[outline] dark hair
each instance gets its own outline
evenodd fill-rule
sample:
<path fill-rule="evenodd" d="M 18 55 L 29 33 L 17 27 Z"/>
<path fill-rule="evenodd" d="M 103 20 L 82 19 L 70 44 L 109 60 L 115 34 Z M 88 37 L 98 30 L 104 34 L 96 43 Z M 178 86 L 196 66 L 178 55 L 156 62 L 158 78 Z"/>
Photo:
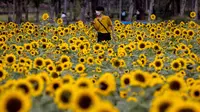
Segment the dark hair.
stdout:
<path fill-rule="evenodd" d="M 104 11 L 104 7 L 100 6 L 97 6 L 95 10 L 98 11 Z"/>

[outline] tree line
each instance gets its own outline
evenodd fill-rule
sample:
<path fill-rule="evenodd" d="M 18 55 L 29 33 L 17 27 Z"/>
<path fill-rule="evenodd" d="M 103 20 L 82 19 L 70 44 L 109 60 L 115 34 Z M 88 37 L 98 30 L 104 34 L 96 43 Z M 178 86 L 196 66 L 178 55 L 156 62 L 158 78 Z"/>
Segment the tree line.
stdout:
<path fill-rule="evenodd" d="M 132 21 L 138 10 L 139 12 L 139 17 L 136 19 L 143 20 L 149 20 L 151 14 L 155 14 L 159 16 L 160 18 L 164 18 L 174 16 L 179 16 L 183 17 L 187 12 L 191 11 L 195 11 L 197 15 L 196 19 L 198 19 L 198 8 L 199 4 L 198 0 L 0 0 L 2 2 L 6 4 L 8 19 L 8 21 L 13 21 L 17 23 L 21 23 L 22 21 L 22 14 L 25 14 L 25 20 L 23 21 L 28 21 L 29 17 L 30 7 L 28 6 L 32 6 L 36 9 L 35 14 L 35 18 L 36 22 L 39 22 L 40 17 L 39 15 L 41 10 L 40 9 L 41 4 L 45 4 L 49 6 L 47 10 L 50 16 L 50 21 L 54 21 L 54 18 L 58 18 L 62 12 L 66 14 L 67 16 L 66 21 L 82 20 L 84 22 L 92 20 L 95 16 L 95 7 L 99 5 L 104 6 L 105 8 L 105 13 L 111 17 L 112 18 L 117 18 L 121 20 L 122 18 L 122 12 L 125 11 L 126 15 L 125 20 L 128 21 Z"/>

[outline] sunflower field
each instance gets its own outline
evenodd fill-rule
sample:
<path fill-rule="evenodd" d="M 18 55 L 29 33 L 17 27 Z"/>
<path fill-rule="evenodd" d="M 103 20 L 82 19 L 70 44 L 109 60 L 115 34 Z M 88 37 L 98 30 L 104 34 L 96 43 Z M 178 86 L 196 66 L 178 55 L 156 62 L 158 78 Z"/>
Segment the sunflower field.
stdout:
<path fill-rule="evenodd" d="M 117 39 L 108 42 L 96 43 L 97 38 L 96 31 L 89 25 L 85 24 L 81 21 L 65 26 L 62 19 L 57 19 L 54 25 L 48 23 L 49 14 L 43 14 L 41 24 L 36 24 L 28 22 L 18 24 L 11 22 L 0 22 L 0 104 L 1 112 L 200 112 L 200 29 L 200 25 L 193 20 L 195 16 L 194 11 L 191 14 L 191 21 L 184 23 L 177 24 L 172 20 L 160 22 L 154 22 L 156 16 L 152 14 L 150 23 L 144 24 L 137 21 L 127 25 L 122 24 L 119 20 L 113 22 L 114 29 Z"/>

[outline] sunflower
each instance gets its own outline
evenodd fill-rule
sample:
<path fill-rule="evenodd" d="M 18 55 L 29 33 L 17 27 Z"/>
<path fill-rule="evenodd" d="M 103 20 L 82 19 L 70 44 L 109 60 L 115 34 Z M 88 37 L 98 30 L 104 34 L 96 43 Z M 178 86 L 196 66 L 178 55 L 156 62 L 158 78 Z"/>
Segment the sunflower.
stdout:
<path fill-rule="evenodd" d="M 71 109 L 72 100 L 74 93 L 74 88 L 72 88 L 72 85 L 65 85 L 60 88 L 55 92 L 55 96 L 54 100 L 56 104 L 57 104 L 59 109 L 68 110 L 66 109 Z"/>
<path fill-rule="evenodd" d="M 77 51 L 78 47 L 74 44 L 72 45 L 70 45 L 70 50 L 74 52 L 75 51 Z"/>
<path fill-rule="evenodd" d="M 75 82 L 73 77 L 71 75 L 67 74 L 62 78 L 63 84 L 73 84 Z"/>
<path fill-rule="evenodd" d="M 112 62 L 112 66 L 116 68 L 120 67 L 121 64 L 119 60 L 117 59 Z"/>
<path fill-rule="evenodd" d="M 31 98 L 30 98 L 22 92 L 20 91 L 16 91 L 10 90 L 12 91 L 7 91 L 6 94 L 5 92 L 1 98 L 0 102 L 1 112 L 26 112 L 30 111 L 32 103 L 31 102 Z"/>
<path fill-rule="evenodd" d="M 73 110 L 77 112 L 93 112 L 93 108 L 94 109 L 98 106 L 99 106 L 100 99 L 99 98 L 95 93 L 90 91 L 90 89 L 86 89 L 82 90 L 78 90 L 73 96 L 72 102 Z"/>
<path fill-rule="evenodd" d="M 136 71 L 132 71 L 131 70 L 130 75 L 132 75 L 133 79 L 133 85 L 136 86 L 146 87 L 149 81 L 150 81 L 150 77 L 149 73 L 141 71 L 142 70 L 134 70 Z"/>
<path fill-rule="evenodd" d="M 15 90 L 21 90 L 25 93 L 23 94 L 30 95 L 31 95 L 33 90 L 32 87 L 31 83 L 24 79 L 20 79 L 22 80 L 18 80 L 14 86 Z"/>
<path fill-rule="evenodd" d="M 190 12 L 190 16 L 191 18 L 195 18 L 196 16 L 196 12 Z"/>
<path fill-rule="evenodd" d="M 49 88 L 49 93 L 50 91 L 53 95 L 54 94 L 56 90 L 63 86 L 63 83 L 61 79 L 57 78 L 58 79 L 52 79 L 52 81 L 47 85 L 46 89 L 48 90 Z"/>
<path fill-rule="evenodd" d="M 190 101 L 180 101 L 176 103 L 173 107 L 169 108 L 169 110 L 167 111 L 172 112 L 199 112 L 200 108 L 198 103 Z"/>
<path fill-rule="evenodd" d="M 184 58 L 179 58 L 178 57 L 177 62 L 178 60 L 181 65 L 182 69 L 186 69 L 187 62 L 186 61 Z"/>
<path fill-rule="evenodd" d="M 50 83 L 50 79 L 48 73 L 46 72 L 42 72 L 38 73 L 38 76 L 42 78 L 40 79 L 43 79 L 43 81 L 46 85 Z"/>
<path fill-rule="evenodd" d="M 129 86 L 132 85 L 132 80 L 133 82 L 132 76 L 129 74 L 125 74 L 121 76 L 123 77 L 120 78 L 120 81 L 121 87 Z"/>
<path fill-rule="evenodd" d="M 151 14 L 150 17 L 151 20 L 155 20 L 156 19 L 156 15 L 155 14 Z"/>
<path fill-rule="evenodd" d="M 171 66 L 172 70 L 179 71 L 180 70 L 182 65 L 181 64 L 178 60 L 174 60 L 171 62 Z"/>
<path fill-rule="evenodd" d="M 24 46 L 25 50 L 30 51 L 32 50 L 32 45 L 30 44 L 24 44 Z"/>
<path fill-rule="evenodd" d="M 101 50 L 102 47 L 101 44 L 94 44 L 93 49 L 95 51 Z"/>
<path fill-rule="evenodd" d="M 194 37 L 195 33 L 193 30 L 188 30 L 187 33 L 189 37 Z"/>
<path fill-rule="evenodd" d="M 85 67 L 84 64 L 77 64 L 75 68 L 76 72 L 79 73 L 83 73 L 85 71 Z"/>
<path fill-rule="evenodd" d="M 45 64 L 45 66 L 52 65 L 55 63 L 50 59 L 48 58 L 44 60 Z"/>
<path fill-rule="evenodd" d="M 58 36 L 54 35 L 53 37 L 52 35 L 52 40 L 57 41 L 59 39 Z"/>
<path fill-rule="evenodd" d="M 55 71 L 51 71 L 50 74 L 51 78 L 56 79 L 56 78 L 60 78 L 60 73 Z"/>
<path fill-rule="evenodd" d="M 48 13 L 44 13 L 42 16 L 42 18 L 44 21 L 48 19 L 49 17 Z"/>
<path fill-rule="evenodd" d="M 56 71 L 58 72 L 62 72 L 63 71 L 63 67 L 62 64 L 60 64 L 56 66 Z"/>
<path fill-rule="evenodd" d="M 116 90 L 116 84 L 114 76 L 110 73 L 105 73 L 105 75 L 104 73 L 96 83 L 97 87 L 97 93 L 99 93 L 106 96 L 110 94 L 112 92 Z"/>
<path fill-rule="evenodd" d="M 79 63 L 80 63 L 84 64 L 86 61 L 85 57 L 79 57 L 79 61 L 78 59 Z"/>
<path fill-rule="evenodd" d="M 77 88 L 81 89 L 85 89 L 89 88 L 92 89 L 93 88 L 93 84 L 90 80 L 90 79 L 84 77 L 80 77 L 76 82 L 75 84 Z"/>
<path fill-rule="evenodd" d="M 102 106 L 98 106 L 92 111 L 97 112 L 119 112 L 119 110 L 113 105 L 111 105 L 113 104 L 108 101 L 101 101 L 99 105 L 100 105 Z"/>
<path fill-rule="evenodd" d="M 57 24 L 61 25 L 62 23 L 63 25 L 63 19 L 62 18 L 58 18 L 57 20 Z"/>
<path fill-rule="evenodd" d="M 138 43 L 138 50 L 143 50 L 147 47 L 145 42 L 141 41 L 139 42 Z"/>
<path fill-rule="evenodd" d="M 16 62 L 16 58 L 14 54 L 7 54 L 5 57 L 5 62 L 8 64 L 14 64 Z"/>
<path fill-rule="evenodd" d="M 153 65 L 156 71 L 157 70 L 161 70 L 163 67 L 164 66 L 163 61 L 162 59 L 156 59 L 153 63 Z"/>
<path fill-rule="evenodd" d="M 160 96 L 153 99 L 152 104 L 150 108 L 150 111 L 148 112 L 179 112 L 177 111 L 168 111 L 168 109 L 174 106 L 176 102 L 176 100 L 180 100 L 175 97 L 174 99 L 174 97 L 169 99 L 170 98 L 166 95 L 162 95 L 164 96 Z"/>
<path fill-rule="evenodd" d="M 181 36 L 181 30 L 179 29 L 175 29 L 173 33 L 174 33 L 175 37 Z"/>
<path fill-rule="evenodd" d="M 49 64 L 46 68 L 47 71 L 49 72 L 56 71 L 56 68 L 54 64 Z"/>
<path fill-rule="evenodd" d="M 0 81 L 4 80 L 6 78 L 7 74 L 6 70 L 4 70 L 4 69 L 0 67 Z"/>
<path fill-rule="evenodd" d="M 32 94 L 33 96 L 37 96 L 41 95 L 44 88 L 44 81 L 43 80 L 40 76 L 32 75 L 28 77 L 27 76 L 27 81 L 31 83 L 33 90 Z"/>
<path fill-rule="evenodd" d="M 34 68 L 41 68 L 45 66 L 45 62 L 43 58 L 42 57 L 38 57 L 34 59 Z"/>
<path fill-rule="evenodd" d="M 91 65 L 94 64 L 94 58 L 92 57 L 88 57 L 87 60 L 87 64 Z"/>
<path fill-rule="evenodd" d="M 200 100 L 200 92 L 199 85 L 195 86 L 192 86 L 190 89 L 190 93 L 189 93 L 191 97 L 195 100 Z"/>
<path fill-rule="evenodd" d="M 181 78 L 174 76 L 170 76 L 172 77 L 168 77 L 167 80 L 168 85 L 168 89 L 172 91 L 186 91 L 187 89 L 186 83 L 185 82 L 183 78 Z"/>

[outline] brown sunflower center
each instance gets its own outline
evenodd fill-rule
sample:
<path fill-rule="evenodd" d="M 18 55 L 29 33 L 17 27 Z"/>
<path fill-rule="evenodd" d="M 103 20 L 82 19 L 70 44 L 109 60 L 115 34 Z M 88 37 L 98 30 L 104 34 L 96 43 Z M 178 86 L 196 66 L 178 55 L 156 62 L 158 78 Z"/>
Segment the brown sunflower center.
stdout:
<path fill-rule="evenodd" d="M 10 99 L 9 99 L 7 103 L 6 108 L 8 112 L 18 112 L 22 107 L 22 102 L 17 98 L 12 98 Z"/>
<path fill-rule="evenodd" d="M 1 70 L 0 72 L 0 77 L 4 76 L 3 75 L 3 72 Z"/>
<path fill-rule="evenodd" d="M 156 67 L 160 67 L 161 66 L 161 62 L 160 61 L 156 61 L 155 63 Z"/>
<path fill-rule="evenodd" d="M 11 63 L 14 61 L 14 58 L 12 57 L 8 57 L 7 60 L 10 64 Z"/>
<path fill-rule="evenodd" d="M 83 82 L 84 83 L 79 84 L 79 87 L 87 87 L 88 85 L 87 84 Z"/>
<path fill-rule="evenodd" d="M 29 88 L 26 86 L 28 85 L 22 84 L 18 86 L 19 88 L 23 89 L 25 93 L 29 93 Z"/>
<path fill-rule="evenodd" d="M 172 81 L 170 84 L 170 89 L 173 90 L 179 90 L 181 87 L 180 83 L 177 81 Z"/>
<path fill-rule="evenodd" d="M 29 82 L 31 82 L 35 90 L 38 90 L 39 86 L 38 82 L 36 80 L 32 80 Z"/>
<path fill-rule="evenodd" d="M 140 47 L 141 48 L 145 48 L 145 44 L 144 43 L 140 44 L 139 48 Z"/>
<path fill-rule="evenodd" d="M 82 67 L 78 67 L 78 71 L 82 71 L 84 69 Z"/>
<path fill-rule="evenodd" d="M 170 104 L 166 102 L 162 104 L 159 106 L 159 112 L 164 112 L 168 109 L 166 108 L 169 108 Z"/>
<path fill-rule="evenodd" d="M 141 82 L 145 82 L 145 77 L 141 74 L 136 74 L 135 78 L 136 78 L 137 81 Z"/>
<path fill-rule="evenodd" d="M 194 96 L 198 97 L 200 95 L 199 91 L 195 91 L 194 94 Z"/>
<path fill-rule="evenodd" d="M 63 103 L 69 103 L 70 98 L 71 96 L 71 92 L 66 90 L 62 92 L 60 98 Z"/>
<path fill-rule="evenodd" d="M 54 72 L 53 72 L 51 76 L 54 78 L 58 78 L 59 77 L 58 73 Z"/>
<path fill-rule="evenodd" d="M 193 109 L 189 108 L 184 108 L 182 109 L 181 109 L 177 112 L 195 112 Z"/>
<path fill-rule="evenodd" d="M 105 82 L 101 82 L 100 84 L 100 88 L 101 90 L 105 90 L 109 87 L 108 86 Z"/>
<path fill-rule="evenodd" d="M 127 86 L 130 82 L 130 81 L 127 77 L 124 81 L 124 82 Z"/>
<path fill-rule="evenodd" d="M 42 61 L 41 60 L 37 60 L 36 63 L 36 65 L 41 66 L 42 65 Z"/>
<path fill-rule="evenodd" d="M 62 67 L 61 66 L 57 66 L 56 69 L 58 72 L 62 71 Z"/>
<path fill-rule="evenodd" d="M 174 68 L 178 68 L 179 67 L 179 63 L 174 63 L 173 66 Z"/>
<path fill-rule="evenodd" d="M 80 107 L 80 108 L 84 109 L 88 109 L 90 107 L 92 103 L 92 99 L 88 96 L 84 95 L 85 96 L 81 96 L 78 102 L 78 104 Z"/>
<path fill-rule="evenodd" d="M 120 63 L 117 59 L 114 63 L 115 68 L 116 67 L 119 67 L 120 65 Z"/>
<path fill-rule="evenodd" d="M 53 85 L 54 90 L 56 90 L 59 86 L 60 85 L 56 83 L 54 84 Z"/>

